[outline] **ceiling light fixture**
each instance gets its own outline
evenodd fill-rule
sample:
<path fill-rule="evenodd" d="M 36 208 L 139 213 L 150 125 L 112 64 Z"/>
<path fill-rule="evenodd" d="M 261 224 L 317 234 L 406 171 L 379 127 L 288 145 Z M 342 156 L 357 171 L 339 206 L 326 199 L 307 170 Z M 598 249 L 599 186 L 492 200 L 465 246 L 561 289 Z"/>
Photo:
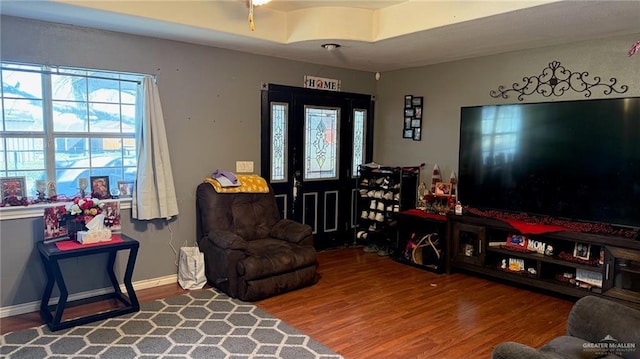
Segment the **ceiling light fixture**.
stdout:
<path fill-rule="evenodd" d="M 328 51 L 330 52 L 342 46 L 340 44 L 332 43 L 326 43 L 321 45 L 321 47 L 322 47 Z"/>

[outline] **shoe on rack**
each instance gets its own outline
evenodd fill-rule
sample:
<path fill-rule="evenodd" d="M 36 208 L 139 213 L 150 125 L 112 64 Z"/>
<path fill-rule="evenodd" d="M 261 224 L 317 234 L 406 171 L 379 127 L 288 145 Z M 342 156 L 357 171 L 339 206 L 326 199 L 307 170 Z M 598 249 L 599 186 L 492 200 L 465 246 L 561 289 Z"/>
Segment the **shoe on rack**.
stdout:
<path fill-rule="evenodd" d="M 380 248 L 377 252 L 378 255 L 381 256 L 389 256 L 390 253 L 389 253 L 388 249 L 384 248 Z"/>
<path fill-rule="evenodd" d="M 385 218 L 385 216 L 381 213 L 377 213 L 375 216 L 375 220 L 379 222 L 383 222 Z"/>
<path fill-rule="evenodd" d="M 377 210 L 382 211 L 384 211 L 385 207 L 384 208 L 384 204 L 381 200 L 380 202 L 378 202 L 377 206 Z"/>
<path fill-rule="evenodd" d="M 368 218 L 368 212 L 366 211 L 362 211 L 361 216 L 361 218 L 366 219 Z"/>
<path fill-rule="evenodd" d="M 377 201 L 376 200 L 372 200 L 370 203 L 370 207 L 368 208 L 373 209 L 375 210 L 377 205 Z"/>
<path fill-rule="evenodd" d="M 376 212 L 372 211 L 371 211 L 368 216 L 368 219 L 373 220 L 376 218 Z"/>

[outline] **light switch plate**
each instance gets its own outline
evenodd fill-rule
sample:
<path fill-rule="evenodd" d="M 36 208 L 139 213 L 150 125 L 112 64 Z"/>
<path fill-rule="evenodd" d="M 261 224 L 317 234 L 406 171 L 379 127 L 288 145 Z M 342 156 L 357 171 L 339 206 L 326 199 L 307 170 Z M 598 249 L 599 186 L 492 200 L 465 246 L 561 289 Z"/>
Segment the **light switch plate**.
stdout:
<path fill-rule="evenodd" d="M 254 162 L 252 161 L 236 161 L 236 172 L 241 173 L 253 173 L 254 169 Z"/>

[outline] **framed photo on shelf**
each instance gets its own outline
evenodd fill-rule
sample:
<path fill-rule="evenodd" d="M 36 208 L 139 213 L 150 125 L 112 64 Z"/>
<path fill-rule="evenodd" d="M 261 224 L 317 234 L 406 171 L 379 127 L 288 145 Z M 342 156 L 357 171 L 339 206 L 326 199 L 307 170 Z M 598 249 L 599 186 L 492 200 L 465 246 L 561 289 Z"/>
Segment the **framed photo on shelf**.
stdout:
<path fill-rule="evenodd" d="M 26 196 L 26 186 L 25 177 L 2 177 L 0 180 L 0 187 L 2 191 L 2 198 L 15 197 L 21 197 Z"/>
<path fill-rule="evenodd" d="M 119 181 L 117 182 L 119 194 L 120 199 L 121 198 L 128 198 L 132 197 L 132 195 L 134 187 L 134 181 Z"/>
<path fill-rule="evenodd" d="M 412 106 L 415 107 L 421 107 L 423 103 L 423 97 L 412 97 L 411 102 Z"/>
<path fill-rule="evenodd" d="M 100 199 L 107 199 L 111 198 L 109 183 L 109 176 L 90 176 L 91 186 L 91 193 L 93 197 Z"/>
<path fill-rule="evenodd" d="M 414 130 L 412 129 L 404 129 L 403 132 L 403 138 L 409 138 L 409 139 L 414 137 Z"/>
<path fill-rule="evenodd" d="M 589 244 L 584 243 L 576 242 L 574 248 L 573 256 L 584 260 L 589 260 L 590 258 L 591 245 Z"/>
<path fill-rule="evenodd" d="M 410 117 L 405 117 L 404 120 L 404 129 L 410 129 L 412 126 L 412 120 L 414 120 Z"/>
<path fill-rule="evenodd" d="M 415 119 L 415 118 L 411 120 L 411 126 L 409 127 L 416 128 L 421 128 L 421 120 L 419 119 Z"/>
<path fill-rule="evenodd" d="M 437 182 L 435 186 L 435 194 L 438 195 L 443 196 L 447 196 L 451 195 L 452 184 L 447 182 Z"/>
<path fill-rule="evenodd" d="M 411 108 L 412 106 L 412 96 L 410 95 L 405 95 L 404 100 L 404 107 L 407 108 Z"/>

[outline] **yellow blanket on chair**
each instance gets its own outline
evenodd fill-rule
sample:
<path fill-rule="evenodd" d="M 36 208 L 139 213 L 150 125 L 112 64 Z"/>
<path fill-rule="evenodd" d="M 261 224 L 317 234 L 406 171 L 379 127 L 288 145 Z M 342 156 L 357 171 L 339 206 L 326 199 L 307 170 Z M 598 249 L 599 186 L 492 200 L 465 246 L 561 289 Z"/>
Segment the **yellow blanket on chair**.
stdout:
<path fill-rule="evenodd" d="M 265 179 L 260 176 L 252 174 L 246 175 L 238 174 L 240 175 L 236 175 L 241 185 L 233 187 L 222 187 L 218 181 L 213 178 L 209 177 L 204 179 L 204 182 L 211 184 L 214 188 L 216 192 L 221 193 L 269 193 L 269 187 Z"/>

